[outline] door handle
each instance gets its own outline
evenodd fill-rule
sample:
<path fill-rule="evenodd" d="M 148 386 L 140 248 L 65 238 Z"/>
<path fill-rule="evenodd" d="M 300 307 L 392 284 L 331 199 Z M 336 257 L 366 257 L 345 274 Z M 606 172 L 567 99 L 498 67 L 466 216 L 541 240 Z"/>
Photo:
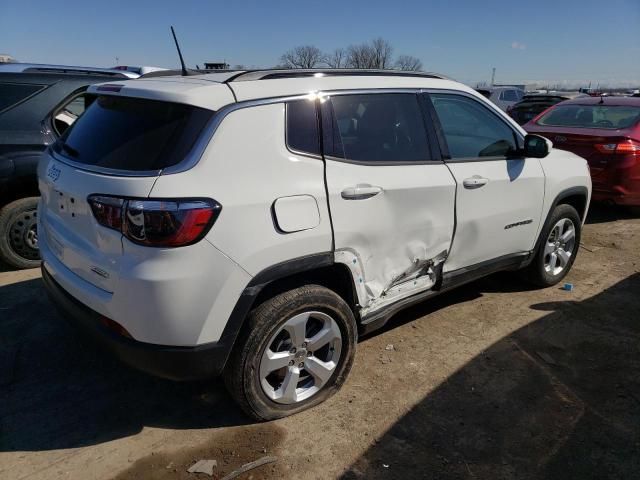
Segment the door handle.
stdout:
<path fill-rule="evenodd" d="M 382 187 L 369 185 L 370 184 L 359 184 L 355 186 L 347 187 L 341 191 L 341 195 L 343 199 L 350 200 L 361 200 L 370 198 L 378 194 L 383 191 Z"/>
<path fill-rule="evenodd" d="M 486 178 L 484 178 L 477 175 L 474 175 L 474 176 L 463 180 L 463 186 L 468 189 L 476 189 L 481 187 L 487 184 L 490 181 Z"/>

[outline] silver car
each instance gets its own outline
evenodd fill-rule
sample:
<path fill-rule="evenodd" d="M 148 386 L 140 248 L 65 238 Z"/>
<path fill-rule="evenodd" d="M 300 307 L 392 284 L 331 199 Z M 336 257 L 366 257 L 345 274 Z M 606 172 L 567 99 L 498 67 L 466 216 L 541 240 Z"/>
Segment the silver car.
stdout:
<path fill-rule="evenodd" d="M 501 110 L 506 111 L 509 107 L 522 100 L 525 93 L 524 91 L 515 87 L 503 86 L 505 87 L 490 87 L 477 89 L 477 91 L 497 105 Z"/>

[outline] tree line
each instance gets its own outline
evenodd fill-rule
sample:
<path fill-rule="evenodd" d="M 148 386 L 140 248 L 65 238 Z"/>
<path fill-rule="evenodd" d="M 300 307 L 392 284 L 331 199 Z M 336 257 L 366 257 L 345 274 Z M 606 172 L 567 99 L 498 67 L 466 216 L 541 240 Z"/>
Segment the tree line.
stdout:
<path fill-rule="evenodd" d="M 395 69 L 407 71 L 419 71 L 423 69 L 422 62 L 416 57 L 409 55 L 400 55 L 395 59 L 393 55 L 393 48 L 389 42 L 380 37 L 374 39 L 370 42 L 350 46 L 346 48 L 337 48 L 331 52 L 325 53 L 313 45 L 298 46 L 284 53 L 281 57 L 279 67 L 292 69 L 299 68 L 307 69 L 321 67 L 338 68 L 373 69 Z"/>

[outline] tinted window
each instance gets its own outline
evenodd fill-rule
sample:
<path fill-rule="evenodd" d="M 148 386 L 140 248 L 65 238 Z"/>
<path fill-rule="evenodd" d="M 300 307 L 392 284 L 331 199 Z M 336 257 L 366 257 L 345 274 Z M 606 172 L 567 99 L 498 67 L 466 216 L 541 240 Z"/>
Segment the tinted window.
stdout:
<path fill-rule="evenodd" d="M 519 98 L 516 91 L 514 90 L 504 90 L 501 95 L 501 100 L 508 101 L 517 101 L 520 99 Z"/>
<path fill-rule="evenodd" d="M 356 161 L 391 162 L 423 161 L 429 159 L 425 125 L 416 95 L 410 94 L 365 94 L 361 95 L 338 95 L 331 98 L 334 118 L 333 127 L 335 134 L 333 155 Z"/>
<path fill-rule="evenodd" d="M 90 105 L 56 145 L 56 151 L 67 156 L 76 162 L 108 168 L 139 171 L 160 169 L 179 163 L 188 153 L 206 124 L 214 112 L 191 106 L 156 101 L 110 96 L 101 96 Z"/>
<path fill-rule="evenodd" d="M 294 150 L 304 152 L 315 154 L 320 154 L 320 149 L 318 119 L 315 101 L 305 100 L 287 102 L 286 111 L 286 138 L 288 147 Z"/>
<path fill-rule="evenodd" d="M 4 110 L 18 103 L 33 94 L 44 88 L 45 86 L 28 84 L 6 83 L 0 83 L 0 111 Z"/>
<path fill-rule="evenodd" d="M 640 107 L 632 106 L 583 105 L 558 105 L 540 118 L 537 123 L 540 125 L 563 126 L 585 128 L 608 129 L 618 129 L 629 128 L 640 121 Z"/>
<path fill-rule="evenodd" d="M 487 108 L 475 100 L 464 96 L 444 94 L 432 94 L 431 98 L 441 124 L 448 146 L 451 158 L 468 158 L 498 156 L 504 156 L 510 151 L 516 148 L 514 134 L 510 127 Z"/>

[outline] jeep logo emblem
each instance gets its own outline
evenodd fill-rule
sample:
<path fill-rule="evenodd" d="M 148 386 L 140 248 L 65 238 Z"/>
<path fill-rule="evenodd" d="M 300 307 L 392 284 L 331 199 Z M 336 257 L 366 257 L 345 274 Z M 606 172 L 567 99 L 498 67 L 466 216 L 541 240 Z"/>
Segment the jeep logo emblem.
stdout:
<path fill-rule="evenodd" d="M 61 170 L 54 164 L 52 164 L 49 168 L 47 172 L 47 177 L 51 179 L 54 182 L 56 182 L 60 176 L 61 172 Z"/>

